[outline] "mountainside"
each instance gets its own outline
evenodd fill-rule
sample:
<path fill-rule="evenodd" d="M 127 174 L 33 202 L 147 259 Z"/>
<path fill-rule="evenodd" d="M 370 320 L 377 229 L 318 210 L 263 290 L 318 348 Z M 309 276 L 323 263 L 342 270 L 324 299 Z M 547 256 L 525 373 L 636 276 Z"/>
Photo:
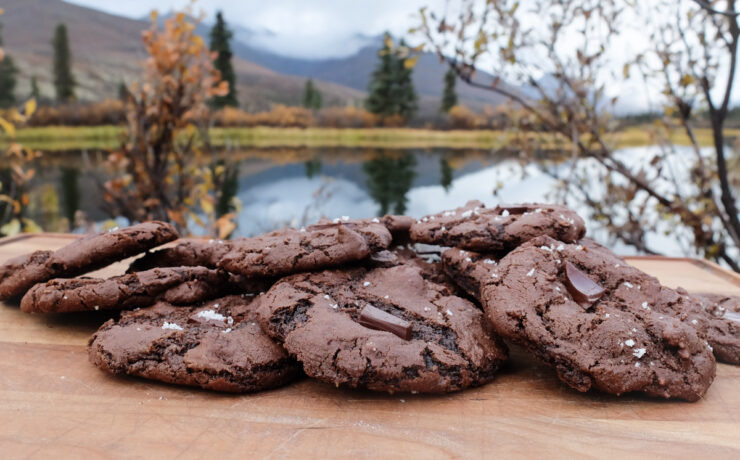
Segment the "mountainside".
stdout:
<path fill-rule="evenodd" d="M 51 72 L 52 64 L 51 38 L 55 27 L 60 21 L 67 25 L 73 57 L 73 72 L 78 82 L 77 97 L 81 100 L 95 100 L 116 96 L 120 81 L 131 82 L 139 79 L 141 73 L 139 63 L 146 56 L 140 39 L 141 31 L 149 27 L 148 21 L 130 19 L 67 3 L 60 0 L 0 0 L 0 7 L 6 11 L 0 18 L 3 28 L 6 51 L 13 56 L 21 71 L 16 94 L 20 99 L 30 94 L 30 79 L 33 74 L 37 77 L 42 95 L 50 98 L 54 95 Z M 254 63 L 235 57 L 234 62 L 237 78 L 240 101 L 245 108 L 252 110 L 268 109 L 272 103 L 299 104 L 305 80 L 301 77 L 284 75 Z M 325 104 L 343 105 L 361 100 L 365 92 L 330 82 L 316 81 L 317 85 L 324 94 Z"/>
<path fill-rule="evenodd" d="M 36 75 L 43 97 L 53 97 L 51 66 L 51 39 L 55 25 L 62 22 L 67 25 L 73 57 L 73 72 L 78 82 L 77 97 L 81 100 L 94 100 L 117 97 L 119 82 L 133 82 L 140 78 L 140 61 L 146 56 L 140 39 L 141 31 L 149 27 L 148 21 L 129 19 L 57 0 L 0 0 L 0 7 L 6 11 L 0 20 L 4 24 L 5 51 L 14 56 L 21 71 L 16 94 L 21 99 L 30 93 L 30 77 Z M 369 77 L 376 65 L 382 38 L 362 37 L 362 42 L 376 42 L 345 58 L 313 60 L 285 57 L 249 45 L 250 30 L 234 24 L 235 36 L 232 43 L 240 102 L 243 108 L 251 111 L 268 109 L 274 103 L 299 104 L 306 78 L 312 78 L 322 92 L 325 105 L 360 105 L 364 99 Z M 414 83 L 420 98 L 421 115 L 437 114 L 446 68 L 432 53 L 425 53 L 419 59 L 413 74 Z M 457 87 L 460 102 L 476 110 L 501 103 L 502 98 L 488 91 L 472 88 L 460 83 Z M 211 25 L 201 24 L 196 32 L 207 37 Z"/>
<path fill-rule="evenodd" d="M 356 53 L 348 57 L 333 59 L 310 60 L 285 57 L 251 47 L 247 43 L 235 42 L 233 46 L 234 54 L 244 59 L 283 74 L 302 76 L 333 82 L 362 91 L 366 90 L 370 76 L 378 60 L 378 52 L 382 43 L 382 35 L 375 38 L 375 45 L 365 46 Z M 443 87 L 443 78 L 447 68 L 434 53 L 423 53 L 418 60 L 413 73 L 413 81 L 421 101 L 422 109 L 437 111 Z M 501 104 L 503 98 L 488 91 L 467 86 L 458 81 L 457 90 L 460 102 L 471 108 L 479 110 L 487 105 L 491 106 Z M 481 74 L 479 80 L 490 81 L 492 77 Z"/>

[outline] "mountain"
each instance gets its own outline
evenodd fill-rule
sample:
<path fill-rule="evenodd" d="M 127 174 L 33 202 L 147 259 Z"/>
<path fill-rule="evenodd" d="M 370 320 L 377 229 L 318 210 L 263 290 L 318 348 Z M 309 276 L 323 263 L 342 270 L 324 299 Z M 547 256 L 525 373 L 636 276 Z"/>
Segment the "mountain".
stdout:
<path fill-rule="evenodd" d="M 121 81 L 130 82 L 138 80 L 141 75 L 139 62 L 146 57 L 140 38 L 141 32 L 149 27 L 148 21 L 129 19 L 57 0 L 0 0 L 0 7 L 6 11 L 0 18 L 0 23 L 4 23 L 3 32 L 6 51 L 14 57 L 20 70 L 17 94 L 19 98 L 30 93 L 30 77 L 37 76 L 42 96 L 53 97 L 51 39 L 55 26 L 62 21 L 67 25 L 73 57 L 73 72 L 78 81 L 77 95 L 80 100 L 94 100 L 117 97 L 117 90 Z M 268 109 L 273 103 L 299 104 L 306 78 L 293 75 L 286 75 L 237 57 L 234 61 L 240 100 L 244 107 L 251 110 Z M 364 92 L 332 82 L 318 80 L 316 84 L 323 93 L 325 104 L 340 105 L 355 103 L 364 97 Z"/>
<path fill-rule="evenodd" d="M 253 47 L 241 41 L 233 41 L 233 51 L 236 56 L 283 74 L 312 78 L 335 83 L 361 91 L 366 90 L 370 76 L 376 65 L 383 38 L 378 36 L 373 38 L 374 44 L 362 47 L 359 51 L 349 57 L 316 60 L 300 59 L 282 56 Z M 422 112 L 435 113 L 438 109 L 443 87 L 443 78 L 447 68 L 434 53 L 422 53 L 415 67 L 413 75 L 414 84 L 420 98 Z M 486 106 L 500 105 L 504 99 L 500 96 L 489 91 L 471 87 L 459 81 L 457 90 L 460 102 L 473 109 L 479 110 Z M 478 80 L 489 81 L 493 79 L 490 75 L 483 74 L 478 76 Z"/>
<path fill-rule="evenodd" d="M 29 94 L 30 77 L 36 75 L 43 96 L 51 98 L 53 94 L 51 67 L 51 39 L 55 26 L 62 21 L 67 25 L 73 57 L 73 72 L 78 81 L 77 97 L 83 101 L 117 97 L 117 90 L 121 81 L 130 82 L 138 80 L 141 74 L 139 62 L 146 57 L 140 38 L 141 31 L 149 27 L 148 20 L 129 19 L 58 0 L 0 0 L 0 7 L 6 11 L 1 17 L 6 51 L 14 56 L 21 71 L 17 91 L 19 97 Z M 233 24 L 235 35 L 232 43 L 240 102 L 245 109 L 252 111 L 268 109 L 274 103 L 299 105 L 306 78 L 312 78 L 322 92 L 325 105 L 360 104 L 364 98 L 369 77 L 376 65 L 382 38 L 357 35 L 356 43 L 369 43 L 350 56 L 339 58 L 310 60 L 282 56 L 253 45 L 249 38 L 270 36 L 268 30 L 253 30 Z M 421 116 L 432 116 L 437 113 L 446 67 L 432 53 L 423 53 L 417 63 L 413 78 L 420 100 Z M 457 87 L 460 102 L 477 111 L 488 105 L 498 105 L 503 99 L 492 92 L 469 87 L 461 83 Z M 210 24 L 201 24 L 196 31 L 207 38 Z M 483 79 L 492 79 L 487 75 L 479 75 Z"/>

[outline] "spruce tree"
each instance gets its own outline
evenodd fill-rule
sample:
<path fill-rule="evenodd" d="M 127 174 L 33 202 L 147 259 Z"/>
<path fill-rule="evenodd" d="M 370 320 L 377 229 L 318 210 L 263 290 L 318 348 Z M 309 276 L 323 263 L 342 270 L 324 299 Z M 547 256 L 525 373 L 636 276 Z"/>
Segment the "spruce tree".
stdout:
<path fill-rule="evenodd" d="M 444 76 L 444 88 L 440 108 L 440 112 L 444 113 L 448 113 L 450 109 L 456 105 L 458 101 L 455 89 L 457 74 L 451 66 Z"/>
<path fill-rule="evenodd" d="M 372 75 L 368 88 L 368 96 L 365 102 L 366 108 L 371 112 L 382 117 L 389 117 L 395 115 L 399 115 L 406 119 L 412 118 L 417 109 L 417 96 L 413 85 L 412 76 L 413 68 L 405 66 L 405 59 L 401 58 L 395 53 L 390 35 L 386 33 L 384 37 L 384 46 L 379 52 L 380 60 Z M 404 47 L 405 43 L 401 41 L 400 47 Z"/>
<path fill-rule="evenodd" d="M 128 90 L 126 85 L 122 80 L 120 83 L 119 81 L 118 92 L 118 97 L 120 101 L 125 102 L 126 102 L 128 93 Z"/>
<path fill-rule="evenodd" d="M 19 72 L 12 57 L 6 53 L 0 62 L 0 108 L 6 108 L 14 105 L 16 101 L 15 97 L 16 75 Z M 3 43 L 2 36 L 2 24 L 0 24 L 0 46 L 1 48 Z"/>
<path fill-rule="evenodd" d="M 416 176 L 415 168 L 417 164 L 416 157 L 407 152 L 399 157 L 388 155 L 384 153 L 363 164 L 363 171 L 367 176 L 367 184 L 370 196 L 378 203 L 379 207 L 378 215 L 383 215 L 391 212 L 395 214 L 405 214 L 407 207 L 407 195 Z"/>
<path fill-rule="evenodd" d="M 60 102 L 66 102 L 72 100 L 75 96 L 74 89 L 76 85 L 76 81 L 71 71 L 72 61 L 72 57 L 69 44 L 66 25 L 62 23 L 57 25 L 52 43 L 53 51 L 53 66 L 54 84 L 56 92 L 56 99 Z"/>
<path fill-rule="evenodd" d="M 303 107 L 314 110 L 319 110 L 322 106 L 322 94 L 314 84 L 312 79 L 308 79 L 305 85 L 302 98 L 302 103 Z"/>
<path fill-rule="evenodd" d="M 365 102 L 366 109 L 371 112 L 382 117 L 389 116 L 394 113 L 393 101 L 391 99 L 391 92 L 394 84 L 393 79 L 396 60 L 392 52 L 392 43 L 389 35 L 387 32 L 384 36 L 384 44 L 382 49 L 378 53 L 380 58 L 379 62 L 372 74 L 368 87 L 368 96 Z"/>
<path fill-rule="evenodd" d="M 35 75 L 31 77 L 30 86 L 31 90 L 30 94 L 30 98 L 34 99 L 38 102 L 41 98 L 40 89 L 39 90 L 37 79 Z"/>
<path fill-rule="evenodd" d="M 233 56 L 229 42 L 233 35 L 226 24 L 223 18 L 222 12 L 219 11 L 216 16 L 216 23 L 211 30 L 210 35 L 210 50 L 218 53 L 213 66 L 220 71 L 222 80 L 226 81 L 229 86 L 229 92 L 224 96 L 215 96 L 211 102 L 214 108 L 222 108 L 226 106 L 238 107 L 238 103 L 235 72 L 232 63 L 232 56 Z"/>
<path fill-rule="evenodd" d="M 417 111 L 418 107 L 418 98 L 413 83 L 412 77 L 413 67 L 406 66 L 405 59 L 397 59 L 396 68 L 397 75 L 395 80 L 398 88 L 398 114 L 407 120 L 413 117 Z M 407 47 L 403 38 L 400 43 L 401 48 Z"/>

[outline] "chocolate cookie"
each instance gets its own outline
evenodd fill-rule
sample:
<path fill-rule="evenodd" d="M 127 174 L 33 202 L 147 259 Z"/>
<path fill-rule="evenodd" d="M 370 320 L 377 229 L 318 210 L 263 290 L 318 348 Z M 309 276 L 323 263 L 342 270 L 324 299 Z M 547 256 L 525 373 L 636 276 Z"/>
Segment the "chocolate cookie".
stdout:
<path fill-rule="evenodd" d="M 565 242 L 575 242 L 585 235 L 585 223 L 575 212 L 564 206 L 540 204 L 525 204 L 487 208 L 480 201 L 470 201 L 463 207 L 422 218 L 410 227 L 411 240 L 423 243 L 454 247 L 476 251 L 507 251 L 537 236 L 547 235 Z"/>
<path fill-rule="evenodd" d="M 419 266 L 407 263 L 385 268 L 358 268 L 299 274 L 282 279 L 260 298 L 260 313 L 264 330 L 283 345 L 302 365 L 306 374 L 332 384 L 391 392 L 413 392 L 436 393 L 455 391 L 489 382 L 507 355 L 506 348 L 492 333 L 481 311 L 468 301 L 454 295 L 444 286 L 427 279 Z"/>
<path fill-rule="evenodd" d="M 692 294 L 699 301 L 708 320 L 707 340 L 713 348 L 714 354 L 718 361 L 733 364 L 740 364 L 740 297 L 718 294 Z"/>
<path fill-rule="evenodd" d="M 55 279 L 43 284 L 38 284 L 28 291 L 21 301 L 21 310 L 30 313 L 53 313 L 96 310 L 122 310 L 148 306 L 160 301 L 181 305 L 191 305 L 198 302 L 233 293 L 253 292 L 263 287 L 258 279 L 254 281 L 235 276 L 221 270 L 210 269 L 203 267 L 169 267 L 155 269 L 103 279 L 84 278 L 62 279 Z"/>
<path fill-rule="evenodd" d="M 237 240 L 230 244 L 230 251 L 220 259 L 218 266 L 230 272 L 248 276 L 276 276 L 305 271 L 337 266 L 345 263 L 357 261 L 367 258 L 371 253 L 388 248 L 392 240 L 391 234 L 382 223 L 359 224 L 352 222 L 341 222 L 310 226 L 304 229 L 284 229 L 256 237 Z"/>
<path fill-rule="evenodd" d="M 479 298 L 493 327 L 502 337 L 522 345 L 543 361 L 555 367 L 560 379 L 580 392 L 593 388 L 618 395 L 639 390 L 647 395 L 696 401 L 701 398 L 713 380 L 716 366 L 710 347 L 698 331 L 701 320 L 700 307 L 692 297 L 660 285 L 656 279 L 626 264 L 607 249 L 585 239 L 581 244 L 566 244 L 545 236 L 533 239 L 513 251 L 496 263 L 495 259 L 477 254 L 460 254 L 459 250 L 448 250 L 443 257 L 456 280 L 475 277 L 477 281 L 468 283 L 469 289 Z"/>
<path fill-rule="evenodd" d="M 157 250 L 146 254 L 132 262 L 128 270 L 129 273 L 147 270 L 158 267 L 197 266 L 201 266 L 211 268 L 216 268 L 218 263 L 223 256 L 231 250 L 231 242 L 227 241 L 210 239 L 211 240 L 185 240 L 180 242 L 174 246 Z"/>
<path fill-rule="evenodd" d="M 252 296 L 229 296 L 195 307 L 174 306 L 165 302 L 160 302 L 149 308 L 123 313 L 118 321 L 109 320 L 90 338 L 88 351 L 91 362 L 100 368 L 113 374 L 126 374 L 169 383 L 194 386 L 224 392 L 251 392 L 277 387 L 294 379 L 300 372 L 300 368 L 279 345 L 263 333 L 259 325 Z"/>
<path fill-rule="evenodd" d="M 107 231 L 83 237 L 56 251 L 39 251 L 12 259 L 0 266 L 0 300 L 4 300 L 22 295 L 35 284 L 59 277 L 72 277 L 95 270 L 178 238 L 177 232 L 172 225 L 163 222 L 151 221 L 124 228 Z"/>

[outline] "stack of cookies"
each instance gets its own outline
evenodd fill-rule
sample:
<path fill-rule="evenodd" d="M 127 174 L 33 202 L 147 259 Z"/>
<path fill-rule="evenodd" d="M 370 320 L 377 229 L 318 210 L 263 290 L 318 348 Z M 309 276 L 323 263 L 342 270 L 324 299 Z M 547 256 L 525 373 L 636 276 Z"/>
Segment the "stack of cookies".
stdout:
<path fill-rule="evenodd" d="M 715 377 L 716 360 L 740 364 L 740 299 L 713 295 L 695 295 L 662 286 L 656 279 L 632 267 L 604 247 L 584 237 L 584 221 L 565 206 L 533 204 L 489 208 L 472 201 L 463 207 L 415 220 L 401 215 L 353 221 L 345 217 L 299 229 L 284 229 L 256 237 L 231 240 L 184 240 L 173 246 L 149 251 L 178 237 L 172 225 L 152 221 L 83 238 L 55 252 L 42 251 L 8 261 L 0 269 L 0 300 L 22 297 L 19 307 L 27 313 L 122 310 L 119 316 L 104 323 L 89 341 L 89 360 L 104 371 L 229 392 L 252 392 L 281 386 L 304 374 L 334 385 L 388 392 L 437 393 L 456 391 L 491 382 L 508 357 L 506 342 L 519 345 L 553 368 L 561 380 L 578 391 L 598 390 L 617 395 L 629 392 L 694 401 L 702 397 Z M 131 264 L 127 274 L 106 279 L 79 277 L 88 272 L 146 251 Z"/>

